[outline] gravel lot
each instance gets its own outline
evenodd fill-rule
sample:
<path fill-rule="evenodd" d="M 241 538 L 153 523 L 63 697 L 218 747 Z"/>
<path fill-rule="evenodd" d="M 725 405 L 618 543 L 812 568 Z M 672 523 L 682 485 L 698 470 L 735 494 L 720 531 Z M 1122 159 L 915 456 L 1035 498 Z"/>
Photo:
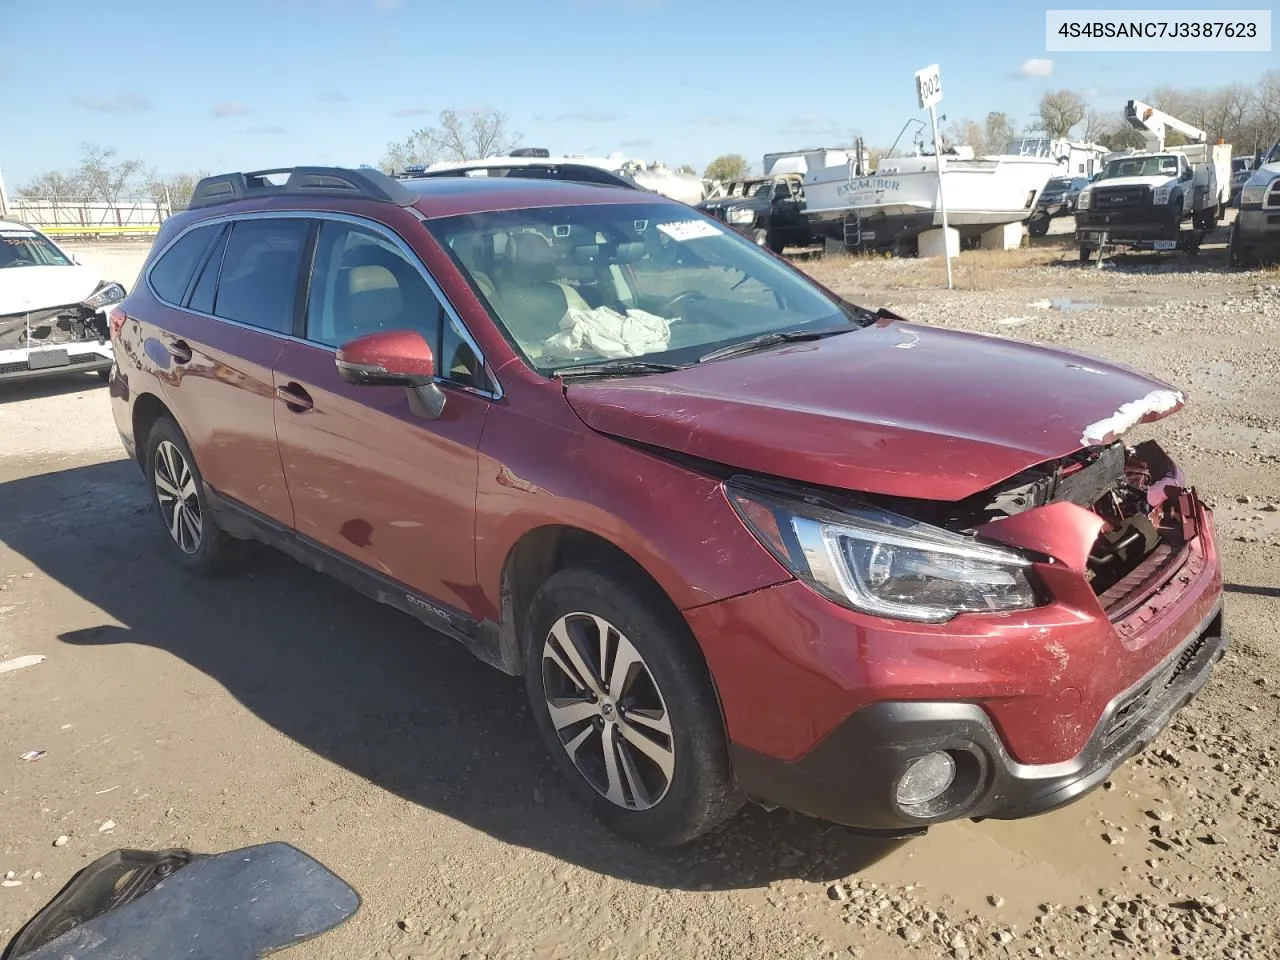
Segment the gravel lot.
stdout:
<path fill-rule="evenodd" d="M 281 556 L 267 555 L 248 572 L 223 581 L 189 581 L 165 563 L 140 477 L 120 451 L 102 385 L 93 377 L 0 390 L 0 659 L 38 653 L 45 662 L 0 677 L 0 878 L 0 942 L 6 939 L 84 863 L 112 848 L 186 845 L 209 852 L 284 838 L 319 857 L 361 891 L 365 907 L 350 924 L 288 956 L 409 958 L 1000 957 L 1280 957 L 1280 922 L 1280 676 L 1274 632 L 1280 593 L 1280 273 L 1227 271 L 1220 242 L 1197 258 L 1136 256 L 1086 270 L 1052 236 L 1027 252 L 963 255 L 950 293 L 937 263 L 836 258 L 805 264 L 824 281 L 868 305 L 883 305 L 919 320 L 1070 346 L 1149 370 L 1188 391 L 1187 410 L 1141 433 L 1159 436 L 1215 505 L 1229 584 L 1227 615 L 1234 645 L 1209 688 L 1147 752 L 1079 804 L 1029 821 L 950 824 L 908 843 L 871 841 L 802 817 L 750 809 L 710 839 L 673 854 L 628 847 L 596 826 L 561 787 L 524 713 L 522 688 L 401 615 L 367 601 Z M 131 286 L 145 247 L 100 243 L 76 248 Z M 1027 416 L 1054 397 L 1027 397 Z M 18 759 L 29 749 L 48 751 L 34 763 Z"/>

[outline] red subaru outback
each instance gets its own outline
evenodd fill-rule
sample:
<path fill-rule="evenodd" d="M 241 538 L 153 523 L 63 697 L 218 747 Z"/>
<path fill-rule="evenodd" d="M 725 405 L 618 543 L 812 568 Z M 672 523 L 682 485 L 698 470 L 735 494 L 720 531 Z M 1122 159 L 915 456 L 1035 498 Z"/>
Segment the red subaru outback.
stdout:
<path fill-rule="evenodd" d="M 524 677 L 539 729 L 564 775 L 610 827 L 644 843 L 679 844 L 707 831 L 749 797 L 860 828 L 908 832 L 954 818 L 1016 818 L 1058 807 L 1086 792 L 1147 744 L 1205 683 L 1225 647 L 1220 567 L 1207 508 L 1157 443 L 1125 444 L 1125 430 L 1179 410 L 1181 393 L 1134 370 L 1069 352 L 913 323 L 853 305 L 693 208 L 639 190 L 504 178 L 397 181 L 365 169 L 301 168 L 206 178 L 188 211 L 166 220 L 135 289 L 112 316 L 114 411 L 124 445 L 144 472 L 173 558 L 196 574 L 224 568 L 242 540 L 263 540 L 448 634 L 498 669 Z"/>

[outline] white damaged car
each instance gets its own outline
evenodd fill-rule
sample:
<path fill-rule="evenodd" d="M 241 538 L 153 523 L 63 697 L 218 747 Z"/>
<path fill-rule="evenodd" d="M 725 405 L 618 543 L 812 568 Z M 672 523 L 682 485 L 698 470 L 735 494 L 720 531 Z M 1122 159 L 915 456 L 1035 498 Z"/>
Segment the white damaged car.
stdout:
<path fill-rule="evenodd" d="M 0 220 L 0 383 L 49 375 L 94 371 L 107 378 L 113 357 L 108 331 L 107 312 L 126 295 L 120 283 L 103 281 L 100 269 L 81 263 L 38 230 L 21 222 Z"/>

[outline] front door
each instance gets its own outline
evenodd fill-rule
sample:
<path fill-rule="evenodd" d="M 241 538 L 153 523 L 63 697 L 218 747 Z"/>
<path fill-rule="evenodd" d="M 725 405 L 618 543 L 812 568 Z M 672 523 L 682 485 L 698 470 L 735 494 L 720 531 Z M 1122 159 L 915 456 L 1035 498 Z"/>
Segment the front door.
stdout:
<path fill-rule="evenodd" d="M 472 348 L 462 340 L 425 276 L 425 269 L 400 239 L 379 227 L 336 220 L 321 221 L 309 285 L 304 342 L 289 341 L 275 363 L 276 433 L 299 534 L 419 593 L 464 612 L 473 612 L 476 576 L 474 534 L 479 440 L 491 400 L 472 388 L 480 372 Z M 425 419 L 411 409 L 407 387 L 355 386 L 341 380 L 335 365 L 336 347 L 368 333 L 409 328 L 421 333 L 433 350 L 447 400 L 438 419 Z"/>

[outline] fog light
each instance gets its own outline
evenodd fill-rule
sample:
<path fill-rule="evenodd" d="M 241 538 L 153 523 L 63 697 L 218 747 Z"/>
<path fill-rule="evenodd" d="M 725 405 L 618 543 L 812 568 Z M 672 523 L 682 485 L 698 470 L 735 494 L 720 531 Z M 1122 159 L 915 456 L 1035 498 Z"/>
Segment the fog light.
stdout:
<path fill-rule="evenodd" d="M 896 799 L 900 806 L 907 807 L 927 803 L 941 796 L 954 782 L 956 775 L 956 765 L 949 753 L 939 751 L 927 755 L 913 762 L 907 769 L 897 786 Z"/>

